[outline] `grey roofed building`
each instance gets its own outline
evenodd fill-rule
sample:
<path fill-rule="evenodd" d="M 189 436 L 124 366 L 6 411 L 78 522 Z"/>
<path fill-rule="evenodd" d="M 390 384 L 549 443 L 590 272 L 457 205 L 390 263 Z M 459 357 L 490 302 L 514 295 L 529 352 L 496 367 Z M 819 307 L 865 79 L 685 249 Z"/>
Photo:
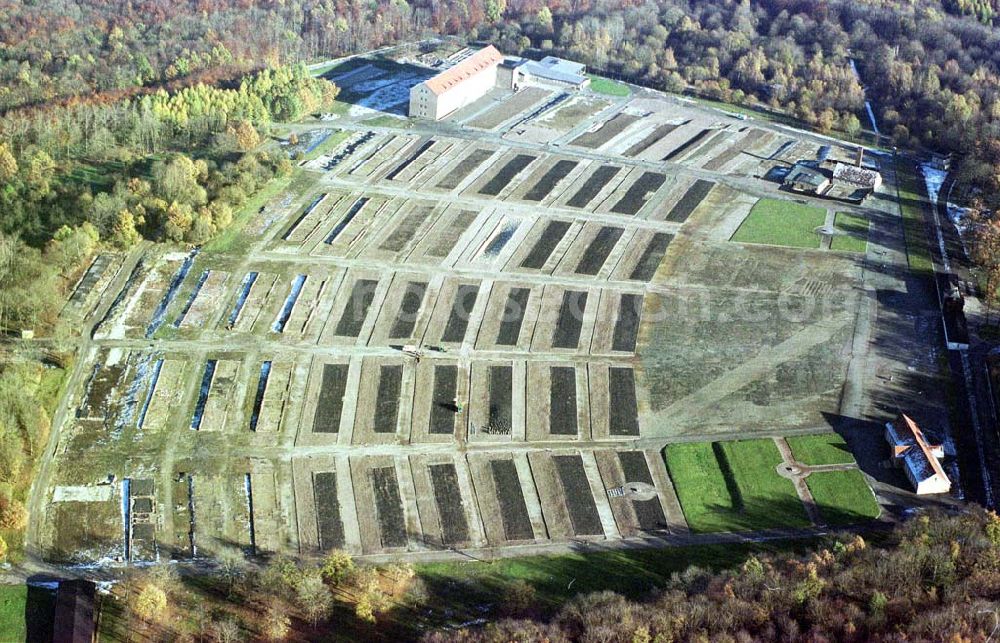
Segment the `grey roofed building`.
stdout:
<path fill-rule="evenodd" d="M 819 194 L 823 194 L 830 184 L 830 179 L 822 170 L 814 166 L 800 162 L 792 166 L 782 183 L 789 189 L 793 191 Z"/>
<path fill-rule="evenodd" d="M 90 643 L 95 640 L 96 632 L 95 610 L 96 604 L 96 587 L 92 581 L 80 579 L 59 581 L 56 593 L 56 602 L 53 620 L 53 641 L 64 643 Z"/>
<path fill-rule="evenodd" d="M 828 158 L 830 154 L 829 146 L 821 146 L 816 160 L 800 160 L 793 165 L 783 179 L 783 186 L 790 191 L 855 202 L 861 202 L 882 185 L 882 177 L 876 168 L 864 165 L 864 148 L 857 148 L 857 155 L 854 164 Z"/>
<path fill-rule="evenodd" d="M 518 85 L 525 82 L 535 82 L 539 84 L 547 84 L 580 89 L 587 87 L 590 83 L 590 79 L 585 74 L 586 68 L 583 64 L 551 56 L 547 56 L 539 61 L 515 57 L 509 57 L 501 66 L 511 71 L 511 85 Z"/>

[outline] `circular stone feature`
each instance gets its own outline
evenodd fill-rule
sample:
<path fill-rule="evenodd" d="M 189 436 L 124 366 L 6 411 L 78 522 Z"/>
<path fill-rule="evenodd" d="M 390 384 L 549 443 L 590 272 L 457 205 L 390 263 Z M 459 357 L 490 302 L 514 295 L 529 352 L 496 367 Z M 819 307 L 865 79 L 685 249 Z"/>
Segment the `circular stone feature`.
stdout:
<path fill-rule="evenodd" d="M 785 463 L 781 463 L 776 468 L 776 472 L 781 476 L 789 479 L 793 479 L 802 475 L 803 471 L 799 466 Z"/>
<path fill-rule="evenodd" d="M 656 497 L 656 488 L 649 484 L 640 482 L 628 482 L 624 487 L 626 492 L 626 496 L 631 499 L 641 501 L 646 500 L 650 500 Z"/>

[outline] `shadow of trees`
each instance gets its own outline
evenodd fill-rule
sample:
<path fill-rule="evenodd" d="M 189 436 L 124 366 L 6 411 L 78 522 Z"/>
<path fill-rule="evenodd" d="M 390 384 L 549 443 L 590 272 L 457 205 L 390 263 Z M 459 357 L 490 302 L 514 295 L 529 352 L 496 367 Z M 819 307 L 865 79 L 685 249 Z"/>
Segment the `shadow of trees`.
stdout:
<path fill-rule="evenodd" d="M 391 109 L 377 109 L 371 101 L 373 96 L 389 87 L 404 83 L 405 87 L 399 87 L 401 92 L 404 88 L 408 99 L 409 88 L 436 74 L 436 70 L 408 63 L 399 62 L 388 58 L 377 57 L 372 59 L 358 58 L 346 62 L 324 73 L 322 77 L 336 83 L 340 89 L 337 101 L 351 105 L 363 105 L 385 113 L 401 113 L 398 104 Z M 376 76 L 376 72 L 358 74 L 348 78 L 341 83 L 336 79 L 365 65 L 371 65 L 382 73 Z M 401 111 L 405 113 L 406 109 L 405 104 Z"/>

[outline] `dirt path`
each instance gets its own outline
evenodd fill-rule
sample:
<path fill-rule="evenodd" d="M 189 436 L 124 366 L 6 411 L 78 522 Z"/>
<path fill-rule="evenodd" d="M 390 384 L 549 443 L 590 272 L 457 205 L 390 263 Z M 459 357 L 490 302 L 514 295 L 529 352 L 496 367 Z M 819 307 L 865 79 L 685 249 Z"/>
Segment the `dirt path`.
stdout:
<path fill-rule="evenodd" d="M 781 455 L 784 463 L 784 472 L 778 471 L 791 480 L 811 522 L 815 525 L 820 525 L 824 524 L 817 505 L 805 481 L 808 471 L 804 472 L 795 459 L 787 442 L 783 437 L 775 437 L 773 440 Z"/>

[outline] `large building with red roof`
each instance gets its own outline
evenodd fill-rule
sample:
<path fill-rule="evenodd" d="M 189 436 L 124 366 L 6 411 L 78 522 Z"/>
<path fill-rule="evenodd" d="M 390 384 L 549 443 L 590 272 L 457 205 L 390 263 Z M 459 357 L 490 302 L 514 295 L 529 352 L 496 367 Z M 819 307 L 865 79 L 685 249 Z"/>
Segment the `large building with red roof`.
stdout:
<path fill-rule="evenodd" d="M 409 115 L 434 120 L 439 120 L 482 97 L 496 86 L 498 65 L 504 60 L 502 55 L 494 46 L 488 46 L 476 52 L 435 76 L 415 85 L 410 92 Z"/>

